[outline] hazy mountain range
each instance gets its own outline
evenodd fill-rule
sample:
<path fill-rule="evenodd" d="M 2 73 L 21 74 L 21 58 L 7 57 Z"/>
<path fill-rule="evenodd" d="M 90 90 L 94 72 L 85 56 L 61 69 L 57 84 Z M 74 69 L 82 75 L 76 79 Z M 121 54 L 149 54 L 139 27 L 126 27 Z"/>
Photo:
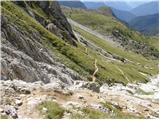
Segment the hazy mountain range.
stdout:
<path fill-rule="evenodd" d="M 159 24 L 158 17 L 159 19 L 159 15 L 157 12 L 157 14 L 142 16 L 137 17 L 133 19 L 130 21 L 129 20 L 129 25 L 131 28 L 135 28 L 134 29 L 139 31 L 143 33 L 147 33 L 152 35 L 152 34 L 160 32 L 159 31 L 158 32 L 159 26 L 158 22 Z"/>
<path fill-rule="evenodd" d="M 106 6 L 104 2 L 95 2 L 87 1 L 89 2 L 84 2 L 84 5 L 89 9 L 96 9 L 103 6 Z"/>
<path fill-rule="evenodd" d="M 154 35 L 158 34 L 158 27 L 157 27 L 159 23 L 158 21 L 158 17 L 157 17 L 159 12 L 158 10 L 159 8 L 158 1 L 137 1 L 133 2 L 135 1 L 128 2 L 130 1 L 60 1 L 60 4 L 66 6 L 77 8 L 88 9 L 98 9 L 99 7 L 106 6 L 111 8 L 112 9 L 112 13 L 116 18 L 125 23 L 131 28 L 143 33 L 148 34 Z M 141 24 L 142 22 L 143 24 L 143 25 Z M 154 20 L 155 19 L 157 20 Z"/>
<path fill-rule="evenodd" d="M 59 1 L 59 4 L 65 6 L 77 8 L 81 8 L 86 9 L 87 7 L 80 1 Z"/>
<path fill-rule="evenodd" d="M 133 10 L 129 11 L 137 16 L 141 16 L 150 15 L 158 13 L 159 9 L 158 10 L 159 6 L 158 1 L 154 1 L 156 2 L 151 2 L 143 4 L 137 7 L 132 9 Z"/>

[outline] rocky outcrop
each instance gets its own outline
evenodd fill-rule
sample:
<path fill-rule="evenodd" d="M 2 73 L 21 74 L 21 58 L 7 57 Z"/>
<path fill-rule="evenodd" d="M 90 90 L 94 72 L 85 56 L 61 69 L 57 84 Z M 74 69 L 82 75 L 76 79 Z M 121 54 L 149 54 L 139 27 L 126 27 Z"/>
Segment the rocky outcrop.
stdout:
<path fill-rule="evenodd" d="M 50 31 L 52 32 L 64 40 L 75 46 L 77 45 L 76 42 L 77 40 L 74 34 L 73 33 L 72 29 L 66 18 L 62 12 L 60 8 L 59 3 L 56 1 L 23 1 L 18 1 L 16 2 L 15 2 L 18 6 L 22 7 L 29 15 L 35 19 L 41 24 L 45 27 L 51 26 L 50 27 Z M 43 14 L 40 13 L 40 9 L 41 11 Z M 36 9 L 35 7 L 36 5 Z M 52 27 L 51 25 L 52 23 Z M 37 9 L 39 10 L 36 10 Z"/>
<path fill-rule="evenodd" d="M 55 57 L 51 51 L 46 48 L 43 43 L 45 41 L 41 38 L 43 38 L 39 32 L 35 29 L 33 29 L 31 33 L 23 29 L 19 26 L 9 21 L 9 19 L 6 14 L 2 14 L 1 17 L 1 21 L 2 25 L 1 30 L 2 30 L 1 35 L 2 39 L 1 40 L 2 44 L 1 48 L 2 52 L 1 51 L 2 56 L 1 63 L 1 79 L 3 80 L 7 80 L 20 79 L 28 82 L 43 81 L 44 83 L 55 82 L 59 81 L 65 84 L 72 84 L 73 80 L 77 80 L 81 79 L 78 74 L 71 70 L 67 68 L 62 64 L 55 61 Z"/>
<path fill-rule="evenodd" d="M 78 81 L 74 81 L 73 85 L 70 86 L 66 89 L 73 90 L 84 89 L 88 89 L 94 91 L 95 92 L 99 92 L 100 88 L 100 84 L 96 82 L 90 82 L 84 81 L 80 81 L 76 80 Z"/>
<path fill-rule="evenodd" d="M 65 110 L 63 118 L 72 118 L 72 113 L 78 113 L 85 117 L 84 118 L 88 116 L 81 110 L 85 108 L 91 108 L 95 110 L 99 111 L 103 113 L 109 113 L 110 117 L 116 118 L 118 117 L 114 115 L 117 114 L 121 111 L 128 114 L 128 115 L 133 114 L 135 118 L 138 116 L 142 116 L 142 118 L 157 118 L 159 110 L 158 109 L 158 95 L 155 99 L 155 93 L 153 92 L 158 93 L 158 89 L 155 87 L 158 87 L 158 80 L 156 77 L 146 84 L 127 84 L 126 86 L 117 83 L 112 85 L 104 84 L 101 86 L 96 83 L 90 82 L 79 81 L 75 81 L 75 84 L 62 88 L 58 84 L 52 83 L 45 84 L 42 82 L 38 82 L 28 83 L 24 81 L 20 80 L 16 80 L 0 81 L 0 91 L 2 96 L 0 100 L 1 104 L 0 105 L 1 109 L 0 110 L 0 115 L 6 115 L 10 118 L 43 118 L 43 116 L 39 115 L 35 109 L 38 104 L 44 101 L 53 101 L 61 105 Z M 148 92 L 152 92 L 154 93 L 144 93 L 137 91 L 139 88 L 145 90 Z M 48 113 L 47 108 L 43 107 L 42 111 Z M 99 92 L 95 90 L 100 90 Z"/>

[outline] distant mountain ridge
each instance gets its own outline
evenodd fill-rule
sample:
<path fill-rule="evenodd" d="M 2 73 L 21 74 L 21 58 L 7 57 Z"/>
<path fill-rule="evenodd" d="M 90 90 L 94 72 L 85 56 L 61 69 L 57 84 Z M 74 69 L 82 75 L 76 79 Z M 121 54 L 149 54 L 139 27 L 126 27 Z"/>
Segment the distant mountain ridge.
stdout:
<path fill-rule="evenodd" d="M 159 6 L 158 1 L 154 1 L 152 2 L 148 2 L 140 5 L 128 11 L 119 9 L 119 7 L 116 8 L 116 9 L 112 7 L 112 10 L 115 17 L 124 23 L 131 28 L 142 33 L 149 35 L 157 35 L 159 31 L 158 29 L 159 23 L 159 16 L 158 18 L 159 10 L 158 12 Z M 125 6 L 127 6 L 126 4 Z"/>
<path fill-rule="evenodd" d="M 128 11 L 132 9 L 132 7 L 130 5 L 123 1 L 105 1 L 105 5 L 112 8 L 124 11 Z"/>
<path fill-rule="evenodd" d="M 154 35 L 159 33 L 159 14 L 157 13 L 158 14 L 143 16 L 137 17 L 132 20 L 129 22 L 129 26 L 134 29 L 145 34 L 148 33 L 146 34 Z"/>
<path fill-rule="evenodd" d="M 136 15 L 137 16 L 142 16 L 155 14 L 159 12 L 159 5 L 158 1 L 153 1 L 155 2 L 151 2 L 143 4 L 131 10 L 130 12 Z"/>
<path fill-rule="evenodd" d="M 103 6 L 105 6 L 107 5 L 103 2 L 95 2 L 87 1 L 89 2 L 85 1 L 87 2 L 83 2 L 88 9 L 96 9 Z"/>
<path fill-rule="evenodd" d="M 71 1 L 58 1 L 60 5 L 71 7 L 76 8 L 88 9 L 87 8 L 84 4 L 83 2 L 79 1 L 69 0 Z"/>
<path fill-rule="evenodd" d="M 122 21 L 128 22 L 135 18 L 137 16 L 133 14 L 128 11 L 124 11 L 112 8 L 112 11 L 115 16 Z"/>
<path fill-rule="evenodd" d="M 146 2 L 147 1 L 139 2 L 133 2 L 115 1 L 93 1 L 74 1 L 70 0 L 68 1 L 59 1 L 60 5 L 62 5 L 74 8 L 91 9 L 95 9 L 98 10 L 100 13 L 103 9 L 103 13 L 100 14 L 105 14 L 106 10 L 108 15 L 109 14 L 111 14 L 129 27 L 137 31 L 141 32 L 145 34 L 154 35 L 158 33 L 158 29 L 157 27 L 159 23 L 158 22 L 158 17 L 156 17 L 158 13 L 158 7 L 159 9 L 158 1 Z M 105 7 L 105 6 L 109 8 L 111 8 L 110 9 L 109 13 L 108 13 L 108 10 L 104 9 Z M 99 10 L 98 9 L 102 7 L 103 7 L 100 12 Z M 136 4 L 138 5 L 133 5 L 130 3 Z"/>

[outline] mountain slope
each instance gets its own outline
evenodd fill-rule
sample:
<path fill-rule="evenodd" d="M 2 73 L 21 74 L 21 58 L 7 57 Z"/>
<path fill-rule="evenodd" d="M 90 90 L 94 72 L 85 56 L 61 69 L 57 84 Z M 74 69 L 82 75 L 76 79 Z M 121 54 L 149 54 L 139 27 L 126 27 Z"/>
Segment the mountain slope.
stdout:
<path fill-rule="evenodd" d="M 96 9 L 103 6 L 106 6 L 104 2 L 93 2 L 87 1 L 89 2 L 85 1 L 83 2 L 88 9 Z"/>
<path fill-rule="evenodd" d="M 132 12 L 124 11 L 116 9 L 113 8 L 112 10 L 115 16 L 122 21 L 128 22 L 136 17 L 137 16 L 131 13 Z"/>
<path fill-rule="evenodd" d="M 67 40 L 70 43 L 74 45 L 76 45 L 76 39 L 71 28 L 70 24 L 68 24 L 66 19 L 64 15 L 61 11 L 58 3 L 53 1 L 51 5 L 49 2 L 42 1 L 40 2 L 31 2 L 15 1 L 14 3 L 18 5 L 20 7 L 24 9 L 30 16 L 34 18 L 43 26 L 48 29 L 55 34 L 65 41 Z M 54 8 L 55 5 L 58 8 Z M 52 15 L 51 17 L 49 16 L 50 14 Z"/>
<path fill-rule="evenodd" d="M 76 8 L 81 8 L 86 9 L 87 7 L 82 3 L 84 2 L 79 1 L 75 1 L 69 0 L 71 1 L 58 1 L 60 5 L 71 7 Z"/>
<path fill-rule="evenodd" d="M 123 1 L 105 1 L 106 6 L 116 9 L 124 11 L 128 11 L 132 9 L 132 7 L 130 5 Z"/>
<path fill-rule="evenodd" d="M 127 3 L 132 9 L 137 7 L 150 1 L 140 1 L 142 0 L 138 1 L 134 0 L 132 1 L 127 1 Z"/>
<path fill-rule="evenodd" d="M 99 52 L 91 49 L 92 48 L 88 48 L 89 52 L 90 50 L 90 55 L 85 54 L 85 46 L 84 46 L 79 43 L 77 47 L 75 47 L 67 43 L 63 40 L 60 38 L 56 37 L 54 31 L 50 32 L 41 25 L 27 13 L 21 8 L 11 2 L 5 2 L 2 4 L 3 8 L 2 11 L 3 15 L 9 19 L 11 23 L 14 22 L 14 25 L 20 29 L 20 30 L 25 32 L 29 34 L 32 30 L 32 27 L 38 32 L 42 34 L 40 37 L 44 46 L 52 53 L 58 60 L 59 61 L 63 63 L 68 67 L 77 72 L 84 77 L 88 79 L 90 79 L 90 78 L 93 73 L 94 69 L 94 64 L 93 66 L 94 58 L 98 60 L 99 71 L 97 74 L 97 80 L 100 82 L 113 82 L 117 81 L 118 82 L 127 83 L 127 80 L 124 78 L 116 67 L 117 65 L 122 69 L 127 72 L 126 74 L 130 79 L 130 81 L 134 81 L 138 79 L 138 78 L 143 81 L 147 80 L 146 79 L 143 75 L 140 74 L 132 64 L 128 66 L 128 65 L 123 64 L 124 59 L 129 59 L 134 61 L 139 62 L 144 65 L 150 63 L 152 63 L 149 65 L 153 66 L 152 61 L 148 61 L 144 58 L 136 55 L 136 54 L 130 55 L 128 52 L 128 56 L 125 51 L 117 49 L 115 54 L 115 48 L 111 47 L 107 47 L 111 49 L 109 53 L 111 58 L 114 57 L 117 61 L 121 61 L 120 62 L 116 62 L 116 65 L 115 65 L 111 63 L 108 64 L 105 59 L 104 56 L 99 55 Z M 27 54 L 30 55 L 34 56 L 34 60 L 40 60 L 41 57 L 36 56 L 38 50 L 33 50 L 36 52 L 32 52 L 26 51 Z M 13 46 L 18 46 L 20 47 L 16 49 L 21 49 L 25 51 L 27 49 L 31 50 L 34 48 L 27 48 L 23 46 L 21 46 L 21 43 L 14 43 L 15 45 Z M 46 11 L 43 12 L 43 9 L 37 5 L 37 8 L 39 11 L 38 15 L 47 16 Z M 131 70 L 129 73 L 128 69 L 132 66 L 135 72 L 135 76 L 131 75 Z M 21 39 L 17 36 L 12 36 L 11 32 L 7 32 L 11 37 L 13 39 L 19 40 Z M 145 69 L 141 71 L 144 71 L 148 73 L 152 71 Z M 31 9 L 32 7 L 28 9 L 31 10 L 34 14 L 34 9 Z M 106 23 L 101 18 L 98 20 L 102 20 L 102 23 Z M 156 69 L 156 67 L 152 72 L 155 73 Z M 13 16 L 16 21 L 12 21 Z M 94 37 L 90 35 L 90 39 Z M 5 38 L 7 41 L 11 39 L 7 39 L 5 36 Z M 3 27 L 5 32 L 6 27 Z M 8 73 L 6 72 L 3 74 L 5 75 Z M 140 59 L 134 59 L 138 57 Z M 31 2 L 31 3 L 36 5 L 37 3 L 36 4 Z M 110 19 L 113 21 L 112 17 Z M 32 34 L 29 36 L 33 36 Z M 120 53 L 117 51 L 121 51 Z M 26 38 L 28 37 L 23 37 Z"/>
<path fill-rule="evenodd" d="M 113 13 L 111 9 L 112 8 L 110 8 L 106 6 L 101 6 L 103 7 L 99 7 L 96 11 L 97 13 L 108 16 L 112 16 L 113 18 Z"/>
<path fill-rule="evenodd" d="M 159 14 L 153 14 L 155 15 L 150 15 L 137 17 L 129 22 L 129 26 L 134 29 L 140 32 L 150 35 L 155 35 L 159 33 L 159 26 L 158 28 L 159 24 Z"/>
<path fill-rule="evenodd" d="M 159 12 L 159 5 L 158 1 L 153 1 L 155 2 L 151 2 L 143 4 L 131 10 L 131 12 L 137 16 L 143 16 L 155 14 Z"/>
<path fill-rule="evenodd" d="M 127 49 L 129 49 L 135 51 L 144 55 L 145 56 L 152 55 L 156 57 L 158 55 L 158 51 L 157 48 L 159 47 L 154 48 L 155 46 L 148 42 L 151 41 L 158 42 L 158 40 L 155 40 L 155 38 L 148 37 L 148 38 L 134 31 L 129 30 L 126 26 L 121 23 L 115 18 L 111 15 L 105 16 L 107 15 L 101 15 L 96 12 L 98 11 L 80 10 L 71 10 L 69 9 L 64 11 L 68 17 L 69 17 L 78 22 L 84 25 L 101 33 L 102 34 L 111 36 L 115 37 L 115 40 L 121 44 L 121 45 Z"/>
<path fill-rule="evenodd" d="M 47 47 L 48 45 L 46 44 L 50 44 L 51 46 L 55 44 L 60 44 L 58 45 L 66 43 L 62 39 L 58 38 L 55 34 L 53 34 L 43 27 L 39 22 L 34 19 L 25 11 L 23 10 L 27 10 L 24 6 L 21 8 L 22 5 L 27 4 L 28 6 L 28 10 L 30 10 L 29 14 L 33 15 L 35 14 L 33 9 L 29 8 L 29 5 L 37 5 L 37 9 L 42 11 L 42 9 L 38 9 L 38 5 L 40 4 L 43 6 L 48 5 L 48 3 L 39 2 L 37 3 L 31 2 L 20 2 L 17 6 L 17 1 L 16 3 L 10 2 L 2 2 L 2 60 L 1 75 L 2 75 L 1 79 L 9 80 L 18 79 L 23 80 L 27 82 L 43 81 L 45 83 L 56 82 L 60 81 L 59 82 L 63 81 L 63 77 L 64 73 L 60 72 L 64 65 L 59 63 L 55 61 L 56 57 Z M 58 13 L 61 17 L 64 15 L 61 13 L 59 5 L 55 2 L 49 5 L 51 5 L 50 9 L 54 9 L 57 10 L 57 15 Z M 68 78 L 66 76 L 66 80 L 68 79 L 68 83 L 72 82 L 69 74 Z M 64 23 L 69 25 L 67 21 L 66 22 L 63 18 L 62 19 L 58 19 L 59 21 L 63 20 L 63 24 Z M 72 29 L 69 30 L 72 32 Z M 48 11 L 45 12 L 49 12 L 49 9 Z M 70 74 L 71 72 L 68 71 Z"/>

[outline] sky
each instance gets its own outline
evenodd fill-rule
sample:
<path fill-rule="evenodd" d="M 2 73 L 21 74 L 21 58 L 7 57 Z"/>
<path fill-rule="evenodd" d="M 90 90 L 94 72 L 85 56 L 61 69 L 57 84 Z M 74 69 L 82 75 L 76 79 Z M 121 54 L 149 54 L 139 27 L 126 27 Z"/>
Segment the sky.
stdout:
<path fill-rule="evenodd" d="M 151 1 L 159 1 L 157 0 L 80 0 L 83 1 L 124 1 L 129 2 L 142 1 L 146 1 L 144 2 Z"/>
<path fill-rule="evenodd" d="M 137 1 L 142 2 L 148 2 L 153 1 L 157 1 L 159 0 L 58 0 L 61 1 L 92 1 L 96 2 L 97 1 L 97 2 L 102 1 L 119 1 L 132 2 L 139 2 Z"/>

